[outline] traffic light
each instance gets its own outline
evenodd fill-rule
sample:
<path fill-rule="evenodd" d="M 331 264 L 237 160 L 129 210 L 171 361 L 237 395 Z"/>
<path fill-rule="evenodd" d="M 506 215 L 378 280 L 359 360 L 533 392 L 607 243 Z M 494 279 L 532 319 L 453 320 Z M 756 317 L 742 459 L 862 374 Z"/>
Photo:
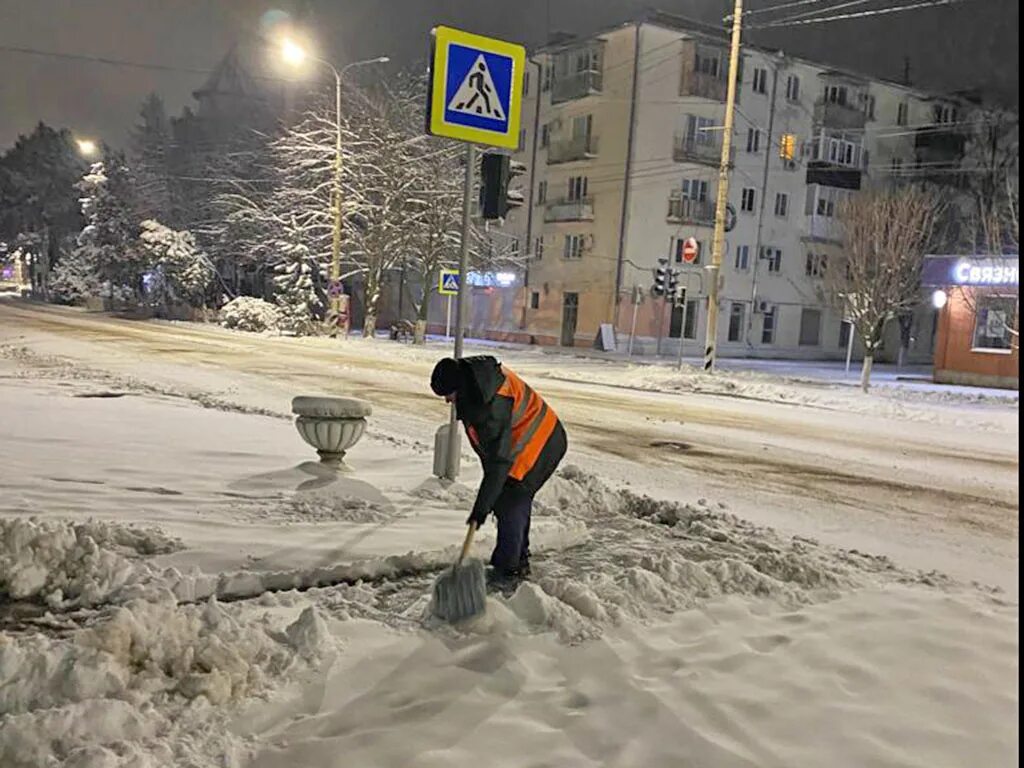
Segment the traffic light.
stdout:
<path fill-rule="evenodd" d="M 667 259 L 659 259 L 659 264 L 654 271 L 654 284 L 651 291 L 652 295 L 657 296 L 662 296 L 666 295 L 667 289 L 669 271 L 667 265 Z"/>
<path fill-rule="evenodd" d="M 678 280 L 679 272 L 672 268 L 668 273 L 667 291 L 666 293 L 668 298 L 674 299 L 678 290 Z"/>
<path fill-rule="evenodd" d="M 782 134 L 780 141 L 780 158 L 790 161 L 794 160 L 796 147 L 796 136 L 793 134 Z"/>
<path fill-rule="evenodd" d="M 480 206 L 482 218 L 488 220 L 504 218 L 510 209 L 522 206 L 524 201 L 523 194 L 517 190 L 509 190 L 509 184 L 513 178 L 526 172 L 525 164 L 511 160 L 509 156 L 495 153 L 485 153 L 481 160 Z"/>

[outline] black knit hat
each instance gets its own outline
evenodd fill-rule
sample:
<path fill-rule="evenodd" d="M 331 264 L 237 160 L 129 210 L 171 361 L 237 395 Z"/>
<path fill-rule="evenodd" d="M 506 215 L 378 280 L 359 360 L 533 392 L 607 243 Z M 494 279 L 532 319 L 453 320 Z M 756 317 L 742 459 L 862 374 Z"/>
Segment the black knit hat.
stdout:
<path fill-rule="evenodd" d="M 435 365 L 431 377 L 431 389 L 437 396 L 447 396 L 457 391 L 461 387 L 462 375 L 458 362 L 452 358 L 443 358 Z"/>

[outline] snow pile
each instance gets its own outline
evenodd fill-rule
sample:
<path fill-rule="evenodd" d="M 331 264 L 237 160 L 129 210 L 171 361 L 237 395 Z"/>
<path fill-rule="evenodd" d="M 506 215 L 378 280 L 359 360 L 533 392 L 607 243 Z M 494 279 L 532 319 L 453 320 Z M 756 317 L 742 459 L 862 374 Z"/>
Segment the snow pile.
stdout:
<path fill-rule="evenodd" d="M 258 333 L 273 330 L 277 330 L 281 321 L 280 311 L 275 305 L 254 297 L 240 296 L 222 306 L 220 317 L 221 323 L 225 328 Z"/>
<path fill-rule="evenodd" d="M 94 521 L 75 523 L 64 521 L 46 521 L 33 518 L 0 519 L 0 595 L 16 600 L 39 599 L 54 607 L 96 604 L 110 599 L 130 586 L 138 586 L 152 578 L 151 569 L 137 558 L 142 555 L 169 553 L 181 548 L 181 543 L 154 529 L 135 529 L 113 523 Z"/>
<path fill-rule="evenodd" d="M 886 558 L 830 548 L 802 537 L 787 537 L 729 514 L 723 505 L 712 506 L 706 499 L 691 503 L 653 499 L 624 490 L 614 490 L 577 468 L 570 465 L 556 475 L 537 499 L 544 514 L 577 521 L 587 528 L 586 545 L 566 549 L 551 557 L 535 557 L 534 582 L 525 584 L 505 603 L 514 615 L 536 631 L 554 631 L 563 642 L 575 642 L 599 635 L 604 628 L 649 619 L 663 613 L 689 609 L 720 597 L 737 596 L 768 601 L 789 608 L 830 600 L 850 590 L 881 583 L 917 583 L 949 589 L 952 581 L 932 575 L 899 570 Z"/>
<path fill-rule="evenodd" d="M 336 646 L 323 620 L 311 606 L 286 627 L 277 630 L 268 616 L 253 618 L 210 600 L 205 605 L 179 606 L 169 599 L 156 602 L 135 601 L 107 612 L 99 624 L 76 632 L 67 640 L 55 640 L 42 635 L 0 637 L 0 727 L 0 763 L 6 767 L 49 765 L 122 765 L 109 750 L 136 752 L 138 766 L 184 764 L 167 754 L 166 737 L 175 730 L 191 738 L 172 740 L 181 749 L 197 738 L 190 731 L 202 720 L 211 719 L 210 705 L 222 707 L 267 692 L 287 676 L 320 663 Z M 146 742 L 155 737 L 165 742 L 164 747 Z M 217 744 L 212 752 L 224 754 L 223 745 Z"/>

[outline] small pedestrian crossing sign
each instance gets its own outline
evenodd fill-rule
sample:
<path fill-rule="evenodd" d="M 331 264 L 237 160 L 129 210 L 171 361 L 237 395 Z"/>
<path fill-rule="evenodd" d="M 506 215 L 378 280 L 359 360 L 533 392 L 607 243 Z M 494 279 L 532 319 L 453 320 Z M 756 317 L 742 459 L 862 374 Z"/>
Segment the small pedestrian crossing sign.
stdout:
<path fill-rule="evenodd" d="M 458 270 L 444 269 L 440 271 L 438 293 L 442 295 L 457 295 L 459 288 L 459 274 Z"/>
<path fill-rule="evenodd" d="M 525 50 L 522 46 L 445 27 L 437 27 L 432 31 L 433 49 L 431 64 L 431 90 L 428 101 L 428 132 L 434 135 L 480 144 L 514 149 L 518 146 L 522 91 L 525 63 Z"/>

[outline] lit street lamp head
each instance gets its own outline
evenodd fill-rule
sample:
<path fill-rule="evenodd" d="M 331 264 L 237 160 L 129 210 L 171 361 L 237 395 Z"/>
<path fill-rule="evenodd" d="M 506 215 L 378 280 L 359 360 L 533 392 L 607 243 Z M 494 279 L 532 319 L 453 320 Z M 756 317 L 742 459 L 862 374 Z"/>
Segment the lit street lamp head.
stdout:
<path fill-rule="evenodd" d="M 88 139 L 78 139 L 76 142 L 79 153 L 84 157 L 89 158 L 94 156 L 97 152 L 98 148 L 95 141 Z"/>
<path fill-rule="evenodd" d="M 306 60 L 307 56 L 306 51 L 299 44 L 294 41 L 286 38 L 281 45 L 281 54 L 284 61 L 291 66 L 299 66 Z"/>

